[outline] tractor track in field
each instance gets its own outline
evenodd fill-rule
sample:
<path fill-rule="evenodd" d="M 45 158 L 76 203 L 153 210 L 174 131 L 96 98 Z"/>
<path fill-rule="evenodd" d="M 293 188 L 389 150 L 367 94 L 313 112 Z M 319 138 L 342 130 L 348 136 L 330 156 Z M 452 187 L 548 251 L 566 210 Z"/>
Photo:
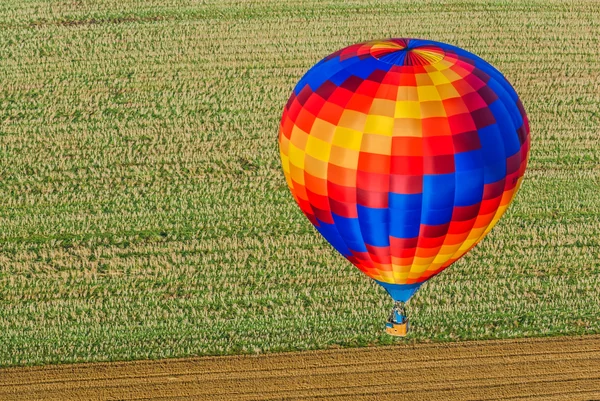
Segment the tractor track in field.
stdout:
<path fill-rule="evenodd" d="M 398 399 L 399 394 L 406 400 L 515 400 L 527 399 L 552 400 L 600 400 L 600 335 L 578 337 L 564 337 L 407 345 L 240 356 L 208 357 L 164 360 L 0 368 L 0 400 L 266 400 L 335 399 L 377 400 Z"/>

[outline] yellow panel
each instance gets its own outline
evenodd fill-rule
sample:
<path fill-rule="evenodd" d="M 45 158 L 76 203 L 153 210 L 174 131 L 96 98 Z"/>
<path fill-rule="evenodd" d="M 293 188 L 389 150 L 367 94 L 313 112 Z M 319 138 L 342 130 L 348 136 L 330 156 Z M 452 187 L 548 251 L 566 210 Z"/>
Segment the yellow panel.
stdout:
<path fill-rule="evenodd" d="M 477 236 L 476 238 L 470 239 L 468 239 L 462 244 L 457 252 L 457 253 L 464 252 L 467 250 L 477 242 L 478 238 Z"/>
<path fill-rule="evenodd" d="M 367 114 L 353 110 L 347 109 L 343 111 L 342 115 L 338 124 L 339 127 L 344 127 L 352 129 L 359 131 L 363 131 L 365 125 Z"/>
<path fill-rule="evenodd" d="M 283 170 L 284 172 L 289 173 L 289 157 L 282 152 L 280 152 L 280 156 Z"/>
<path fill-rule="evenodd" d="M 416 80 L 417 87 L 422 86 L 427 86 L 434 85 L 429 75 L 429 73 L 418 73 L 414 75 Z"/>
<path fill-rule="evenodd" d="M 461 244 L 456 244 L 458 245 L 444 245 L 441 247 L 439 255 L 443 255 L 448 257 L 448 259 L 452 257 L 459 248 L 460 248 Z"/>
<path fill-rule="evenodd" d="M 280 135 L 279 140 L 279 146 L 280 150 L 283 154 L 287 155 L 289 150 L 288 151 L 289 143 L 289 139 L 283 135 Z"/>
<path fill-rule="evenodd" d="M 289 159 L 291 164 L 301 169 L 304 169 L 304 157 L 305 153 L 304 151 L 297 148 L 294 144 L 290 142 L 289 147 Z"/>
<path fill-rule="evenodd" d="M 337 127 L 333 139 L 332 144 L 337 146 L 343 148 L 354 150 L 360 150 L 363 132 L 343 127 Z"/>
<path fill-rule="evenodd" d="M 410 118 L 417 119 L 421 117 L 421 112 L 420 103 L 417 101 L 397 101 L 395 105 L 395 111 L 394 116 L 397 118 Z"/>
<path fill-rule="evenodd" d="M 421 118 L 440 117 L 446 117 L 445 109 L 441 101 L 429 101 L 420 103 L 421 113 Z"/>
<path fill-rule="evenodd" d="M 392 117 L 394 115 L 395 101 L 387 99 L 381 99 L 375 98 L 372 103 L 369 114 L 388 117 Z"/>
<path fill-rule="evenodd" d="M 309 134 L 305 132 L 297 126 L 295 124 L 292 129 L 290 140 L 293 145 L 298 149 L 303 150 L 305 149 L 307 140 L 308 140 Z"/>
<path fill-rule="evenodd" d="M 419 257 L 415 257 L 413 265 L 411 269 L 411 273 L 423 273 L 432 262 L 434 258 L 433 257 L 423 258 Z"/>
<path fill-rule="evenodd" d="M 304 169 L 300 168 L 297 167 L 292 164 L 290 166 L 290 175 L 293 180 L 297 183 L 303 185 L 305 184 L 304 173 Z"/>
<path fill-rule="evenodd" d="M 382 277 L 385 282 L 393 283 L 394 281 L 394 275 L 392 271 L 390 271 L 380 270 L 380 277 Z"/>
<path fill-rule="evenodd" d="M 305 152 L 309 155 L 319 160 L 328 161 L 330 153 L 331 144 L 315 137 L 315 136 L 311 135 L 308 139 Z"/>
<path fill-rule="evenodd" d="M 404 273 L 394 272 L 394 277 L 395 281 L 406 281 L 407 277 L 408 279 L 409 274 L 408 272 Z"/>
<path fill-rule="evenodd" d="M 452 70 L 453 69 L 446 69 L 440 72 L 451 82 L 453 82 L 457 80 L 462 79 L 461 75 L 460 75 Z"/>
<path fill-rule="evenodd" d="M 422 128 L 421 119 L 400 118 L 396 118 L 394 123 L 393 136 L 398 137 L 398 136 L 411 137 L 422 137 Z"/>
<path fill-rule="evenodd" d="M 293 183 L 291 177 L 292 176 L 288 173 L 283 172 L 289 189 L 293 192 Z"/>
<path fill-rule="evenodd" d="M 422 101 L 441 100 L 441 99 L 437 90 L 435 86 L 421 86 L 417 87 L 419 101 Z"/>
<path fill-rule="evenodd" d="M 326 121 L 317 118 L 314 122 L 311 129 L 311 135 L 328 143 L 332 141 L 336 127 L 336 126 Z"/>
<path fill-rule="evenodd" d="M 341 148 L 337 146 L 332 146 L 330 156 L 329 162 L 338 166 L 343 167 L 350 169 L 355 170 L 357 169 L 359 156 L 360 151 L 345 148 Z"/>
<path fill-rule="evenodd" d="M 394 123 L 394 117 L 386 117 L 378 115 L 368 115 L 367 118 L 364 132 L 367 133 L 385 135 L 392 136 L 392 134 Z"/>
<path fill-rule="evenodd" d="M 428 267 L 426 271 L 428 271 L 430 272 L 438 270 L 445 262 L 435 262 L 435 261 L 429 266 Z"/>
<path fill-rule="evenodd" d="M 460 95 L 453 85 L 449 83 L 445 84 L 442 84 L 436 87 L 438 91 L 441 98 L 445 100 L 446 99 L 454 98 L 456 97 L 460 97 Z"/>
<path fill-rule="evenodd" d="M 397 97 L 397 101 L 417 101 L 419 100 L 418 96 L 417 87 L 413 86 L 399 86 L 398 89 Z"/>
<path fill-rule="evenodd" d="M 387 136 L 375 134 L 364 134 L 363 137 L 361 147 L 361 151 L 363 151 L 375 154 L 389 155 L 391 152 L 392 140 L 392 136 Z"/>
<path fill-rule="evenodd" d="M 437 63 L 430 66 L 432 67 L 441 72 L 441 71 L 445 70 L 449 68 L 455 64 L 455 61 L 451 60 L 447 60 L 445 59 Z"/>
<path fill-rule="evenodd" d="M 432 262 L 432 264 L 439 264 L 440 266 L 448 260 L 452 255 L 450 254 L 437 254 Z"/>
<path fill-rule="evenodd" d="M 443 84 L 448 83 L 450 82 L 447 77 L 442 74 L 441 72 L 437 71 L 429 73 L 429 77 L 433 83 L 435 85 L 439 85 Z"/>
<path fill-rule="evenodd" d="M 306 163 L 305 170 L 308 174 L 310 174 L 315 177 L 323 179 L 327 179 L 328 162 L 319 160 L 312 158 L 310 158 L 308 163 Z M 312 157 L 309 155 L 307 155 L 307 158 Z"/>

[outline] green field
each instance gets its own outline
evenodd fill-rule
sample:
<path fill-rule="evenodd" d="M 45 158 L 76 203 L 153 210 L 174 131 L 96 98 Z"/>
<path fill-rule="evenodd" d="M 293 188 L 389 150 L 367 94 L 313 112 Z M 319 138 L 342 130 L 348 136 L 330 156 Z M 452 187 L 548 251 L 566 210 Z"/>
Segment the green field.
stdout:
<path fill-rule="evenodd" d="M 489 2 L 335 1 L 303 0 L 279 1 L 5 0 L 0 5 L 0 365 L 32 364 L 264 352 L 393 343 L 600 333 L 600 5 L 596 2 Z M 335 50 L 355 42 L 388 37 L 419 37 L 451 43 L 480 55 L 501 70 L 520 95 L 530 119 L 532 146 L 526 179 L 512 206 L 490 235 L 468 255 L 424 286 L 409 303 L 412 332 L 407 340 L 397 340 L 383 333 L 383 323 L 393 303 L 386 293 L 339 255 L 320 237 L 294 203 L 281 171 L 277 143 L 279 117 L 294 84 L 311 65 Z"/>

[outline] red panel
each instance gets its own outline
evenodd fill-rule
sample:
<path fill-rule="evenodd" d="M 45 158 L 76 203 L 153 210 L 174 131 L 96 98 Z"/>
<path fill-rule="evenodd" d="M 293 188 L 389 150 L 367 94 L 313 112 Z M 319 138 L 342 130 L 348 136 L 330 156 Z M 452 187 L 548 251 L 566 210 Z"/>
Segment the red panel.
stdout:
<path fill-rule="evenodd" d="M 389 174 L 385 173 L 386 174 L 373 173 L 361 171 L 359 170 L 357 173 L 357 180 L 356 187 L 365 190 L 385 192 L 389 191 Z"/>
<path fill-rule="evenodd" d="M 450 154 L 451 155 L 425 156 L 423 159 L 423 170 L 424 174 L 447 174 L 455 172 L 454 155 Z"/>
<path fill-rule="evenodd" d="M 367 207 L 376 208 L 388 208 L 388 200 L 389 196 L 387 191 L 383 192 L 371 191 L 357 188 L 357 204 Z"/>
<path fill-rule="evenodd" d="M 337 201 L 334 199 L 330 198 L 329 201 L 331 212 L 339 216 L 347 218 L 358 218 L 356 203 L 352 202 L 353 203 L 341 202 Z"/>
<path fill-rule="evenodd" d="M 477 128 L 470 114 L 471 113 L 461 113 L 463 114 L 458 114 L 448 117 L 448 121 L 450 129 L 453 134 L 457 134 L 464 133 L 470 131 L 476 131 Z"/>
<path fill-rule="evenodd" d="M 334 125 L 338 125 L 340 119 L 344 109 L 338 105 L 334 104 L 335 103 L 326 102 L 321 109 L 319 114 L 319 118 L 328 122 Z M 305 132 L 310 132 L 309 130 Z M 312 126 L 312 121 L 311 124 Z"/>
<path fill-rule="evenodd" d="M 360 94 L 354 94 L 351 98 L 346 106 L 347 109 L 356 111 L 360 112 L 364 114 L 368 114 L 372 104 L 373 100 L 373 96 L 362 95 Z"/>
<path fill-rule="evenodd" d="M 504 178 L 494 183 L 485 184 L 484 186 L 483 197 L 484 200 L 492 199 L 502 195 L 505 185 L 505 180 Z"/>
<path fill-rule="evenodd" d="M 391 156 L 391 174 L 402 175 L 423 175 L 424 171 L 423 162 L 423 156 Z"/>
<path fill-rule="evenodd" d="M 307 110 L 306 109 L 302 109 L 299 114 L 295 121 L 295 125 L 305 132 L 310 133 L 316 117 Z"/>
<path fill-rule="evenodd" d="M 427 156 L 448 155 L 453 156 L 454 152 L 453 139 L 451 135 L 444 136 L 426 137 L 422 138 L 422 147 L 423 155 Z"/>
<path fill-rule="evenodd" d="M 391 174 L 390 177 L 390 191 L 399 194 L 417 194 L 422 193 L 423 187 L 423 179 L 422 175 L 411 175 Z"/>
<path fill-rule="evenodd" d="M 417 137 L 406 137 L 398 136 L 392 138 L 392 147 L 391 154 L 394 156 L 423 156 L 423 138 Z"/>
<path fill-rule="evenodd" d="M 346 202 L 355 203 L 356 201 L 356 187 L 351 187 L 339 185 L 328 181 L 327 187 L 328 191 L 328 196 L 332 199 L 342 202 Z"/>
<path fill-rule="evenodd" d="M 474 218 L 478 215 L 481 202 L 470 206 L 455 206 L 452 217 L 452 221 L 467 221 Z"/>
<path fill-rule="evenodd" d="M 420 228 L 420 232 L 419 247 L 424 246 L 428 246 L 428 247 L 440 245 L 443 243 L 443 239 L 447 232 L 450 222 L 439 225 L 430 225 L 422 224 Z M 429 245 L 433 243 L 435 245 Z M 432 239 L 436 239 L 435 241 Z"/>
<path fill-rule="evenodd" d="M 405 238 L 398 238 L 391 236 L 390 237 L 390 244 L 393 250 L 414 249 L 417 245 L 418 241 L 418 237 L 403 239 Z M 397 255 L 400 256 L 401 258 L 401 255 Z"/>
<path fill-rule="evenodd" d="M 451 135 L 451 131 L 450 126 L 446 117 L 429 117 L 421 120 L 422 129 L 423 137 L 430 136 L 438 136 Z"/>
<path fill-rule="evenodd" d="M 362 152 L 359 154 L 358 169 L 359 171 L 386 174 L 390 173 L 390 155 L 385 155 L 375 154 L 367 152 Z"/>
<path fill-rule="evenodd" d="M 474 130 L 474 131 L 465 132 L 460 134 L 452 135 L 455 153 L 467 152 L 470 151 L 480 149 L 481 145 L 479 137 L 478 132 Z"/>

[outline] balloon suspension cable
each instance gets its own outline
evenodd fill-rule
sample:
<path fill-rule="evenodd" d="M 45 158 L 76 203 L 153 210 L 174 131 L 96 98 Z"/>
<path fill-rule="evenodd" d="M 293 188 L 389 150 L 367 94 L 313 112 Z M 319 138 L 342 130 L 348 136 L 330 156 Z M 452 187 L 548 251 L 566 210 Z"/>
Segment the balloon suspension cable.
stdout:
<path fill-rule="evenodd" d="M 407 334 L 409 326 L 406 310 L 405 302 L 399 301 L 395 301 L 393 309 L 391 314 L 386 324 L 386 332 L 391 335 L 403 337 Z"/>
<path fill-rule="evenodd" d="M 402 324 L 406 322 L 407 321 L 406 310 L 405 302 L 399 301 L 395 301 L 391 316 L 390 317 L 390 321 L 397 324 Z"/>

